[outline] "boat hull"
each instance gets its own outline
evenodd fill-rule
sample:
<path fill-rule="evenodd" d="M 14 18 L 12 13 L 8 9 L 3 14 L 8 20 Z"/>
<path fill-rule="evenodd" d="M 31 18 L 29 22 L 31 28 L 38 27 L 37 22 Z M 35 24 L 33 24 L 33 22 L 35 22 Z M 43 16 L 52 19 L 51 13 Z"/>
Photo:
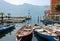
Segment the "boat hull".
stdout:
<path fill-rule="evenodd" d="M 0 39 L 6 36 L 6 34 L 10 33 L 11 35 L 11 33 L 15 28 L 16 27 L 12 27 L 8 29 L 7 29 L 2 32 L 0 32 Z"/>
<path fill-rule="evenodd" d="M 21 41 L 31 41 L 32 39 L 33 34 L 31 32 L 31 34 L 22 38 Z"/>
<path fill-rule="evenodd" d="M 31 41 L 32 39 L 33 34 L 31 32 L 31 34 L 21 37 L 17 37 L 17 40 L 24 41 Z"/>
<path fill-rule="evenodd" d="M 39 36 L 49 41 L 57 41 L 53 38 L 55 38 L 55 36 L 48 36 L 40 33 L 36 31 L 33 32 L 35 33 Z"/>
<path fill-rule="evenodd" d="M 0 32 L 3 32 L 7 30 L 8 29 L 10 29 L 16 25 L 10 25 L 12 26 L 2 26 L 2 28 L 4 27 L 6 29 L 2 29 L 1 28 Z"/>
<path fill-rule="evenodd" d="M 56 23 L 60 24 L 60 22 L 56 22 L 48 20 L 43 20 L 43 23 L 46 24 L 54 24 Z"/>

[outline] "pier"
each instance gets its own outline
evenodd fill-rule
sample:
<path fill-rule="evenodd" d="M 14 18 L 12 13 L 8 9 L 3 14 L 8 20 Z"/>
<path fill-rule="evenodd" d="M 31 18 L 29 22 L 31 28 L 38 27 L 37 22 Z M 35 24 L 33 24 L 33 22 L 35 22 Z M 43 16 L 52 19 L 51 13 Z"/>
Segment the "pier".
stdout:
<path fill-rule="evenodd" d="M 11 17 L 4 16 L 2 21 L 2 17 L 0 17 L 0 24 L 1 22 L 1 21 L 6 22 L 17 22 L 15 23 L 20 22 L 25 22 L 26 20 L 30 20 L 31 18 L 32 17 L 20 16 L 9 16 Z"/>

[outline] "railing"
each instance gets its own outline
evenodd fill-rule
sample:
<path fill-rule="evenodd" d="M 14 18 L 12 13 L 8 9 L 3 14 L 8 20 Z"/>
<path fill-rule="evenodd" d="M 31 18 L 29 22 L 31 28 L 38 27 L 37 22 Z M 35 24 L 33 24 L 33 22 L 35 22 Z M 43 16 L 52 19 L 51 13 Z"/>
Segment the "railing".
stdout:
<path fill-rule="evenodd" d="M 49 21 L 60 22 L 60 18 L 58 18 L 59 20 L 57 20 L 57 18 L 54 16 L 54 18 L 51 17 L 45 16 L 44 19 L 49 20 Z M 54 19 L 55 18 L 55 19 Z"/>

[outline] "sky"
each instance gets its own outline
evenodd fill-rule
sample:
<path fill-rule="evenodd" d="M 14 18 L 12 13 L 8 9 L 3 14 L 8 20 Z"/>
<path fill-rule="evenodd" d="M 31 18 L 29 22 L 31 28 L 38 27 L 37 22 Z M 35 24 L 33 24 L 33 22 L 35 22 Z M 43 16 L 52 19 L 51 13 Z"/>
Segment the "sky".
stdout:
<path fill-rule="evenodd" d="M 28 3 L 34 5 L 50 5 L 50 0 L 3 0 L 11 4 L 16 5 L 20 5 L 26 3 Z"/>

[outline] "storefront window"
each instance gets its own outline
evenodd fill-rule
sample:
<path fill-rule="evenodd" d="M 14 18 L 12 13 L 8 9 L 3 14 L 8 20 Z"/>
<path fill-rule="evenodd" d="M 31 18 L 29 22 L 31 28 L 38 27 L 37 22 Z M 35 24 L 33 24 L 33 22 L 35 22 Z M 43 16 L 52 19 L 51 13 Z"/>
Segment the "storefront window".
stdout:
<path fill-rule="evenodd" d="M 56 21 L 60 21 L 60 15 L 56 15 L 55 18 Z"/>

